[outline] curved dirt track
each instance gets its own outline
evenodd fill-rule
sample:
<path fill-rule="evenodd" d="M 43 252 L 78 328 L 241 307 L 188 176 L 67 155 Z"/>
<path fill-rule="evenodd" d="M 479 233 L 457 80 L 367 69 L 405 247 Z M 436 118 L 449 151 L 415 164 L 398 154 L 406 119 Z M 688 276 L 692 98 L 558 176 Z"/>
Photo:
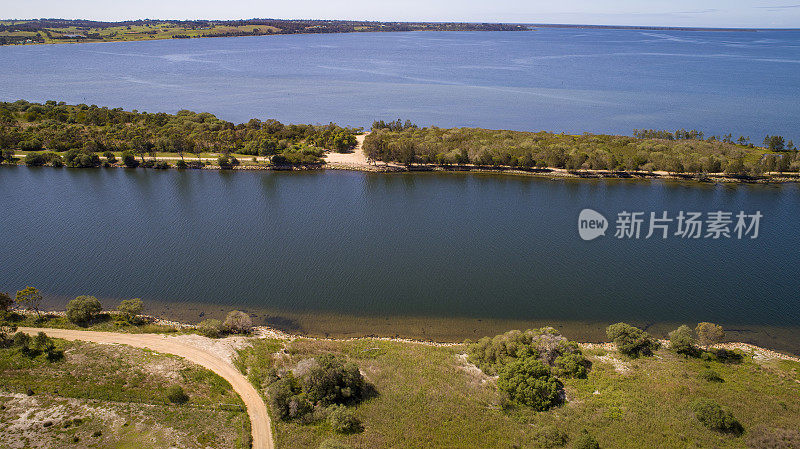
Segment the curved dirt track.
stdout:
<path fill-rule="evenodd" d="M 133 334 L 109 332 L 86 331 L 50 328 L 32 328 L 22 327 L 17 330 L 30 334 L 44 332 L 50 337 L 68 340 L 76 340 L 99 343 L 120 344 L 149 349 L 158 352 L 177 355 L 214 372 L 229 382 L 245 404 L 251 424 L 253 443 L 253 449 L 274 449 L 271 431 L 271 425 L 266 406 L 258 392 L 234 366 L 208 351 L 176 341 L 168 336 L 157 334 Z"/>

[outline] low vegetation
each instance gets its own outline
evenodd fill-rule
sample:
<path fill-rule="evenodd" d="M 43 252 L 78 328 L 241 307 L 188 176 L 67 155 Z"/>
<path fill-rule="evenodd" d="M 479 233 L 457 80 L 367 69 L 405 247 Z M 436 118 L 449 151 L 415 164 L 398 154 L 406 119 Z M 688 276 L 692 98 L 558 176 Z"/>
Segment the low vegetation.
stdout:
<path fill-rule="evenodd" d="M 33 337 L 20 333 L 9 336 L 4 325 L 0 348 L 0 437 L 3 447 L 17 448 L 34 447 L 55 447 L 68 449 L 92 447 L 191 448 L 202 449 L 207 447 L 241 449 L 249 447 L 249 421 L 240 398 L 226 381 L 212 372 L 179 358 L 121 345 L 101 345 L 52 339 L 41 333 Z"/>
<path fill-rule="evenodd" d="M 800 363 L 751 357 L 742 353 L 737 363 L 708 351 L 709 357 L 688 357 L 667 347 L 651 348 L 653 356 L 631 357 L 614 350 L 578 346 L 581 355 L 591 364 L 585 378 L 561 377 L 541 359 L 523 356 L 543 342 L 555 341 L 554 347 L 565 348 L 555 331 L 534 330 L 513 332 L 484 340 L 478 351 L 478 344 L 440 346 L 369 339 L 346 341 L 299 339 L 290 341 L 259 339 L 240 351 L 236 364 L 260 390 L 266 391 L 280 378 L 305 376 L 316 358 L 332 356 L 357 365 L 365 382 L 374 386 L 375 393 L 345 408 L 361 423 L 361 429 L 353 433 L 337 433 L 333 418 L 314 416 L 313 409 L 303 417 L 274 420 L 277 448 L 412 448 L 523 447 L 540 448 L 733 447 L 744 448 L 793 447 L 777 443 L 796 441 L 800 417 Z M 539 379 L 555 376 L 562 385 L 562 401 L 545 411 L 510 400 L 497 375 L 511 364 L 519 364 L 520 384 L 524 387 Z M 702 399 L 713 400 L 724 414 L 700 412 L 714 421 L 728 422 L 727 411 L 741 424 L 744 433 L 709 428 L 698 417 L 692 404 Z M 724 382 L 711 382 L 702 378 L 708 369 L 718 373 Z M 484 366 L 494 374 L 489 375 L 468 361 Z"/>
<path fill-rule="evenodd" d="M 636 130 L 633 137 L 595 134 L 569 135 L 544 132 L 522 132 L 473 128 L 450 129 L 434 127 L 420 128 L 408 122 L 376 122 L 363 144 L 365 155 L 372 160 L 406 164 L 435 164 L 443 166 L 471 165 L 495 168 L 512 168 L 528 170 L 550 168 L 574 170 L 598 170 L 624 172 L 644 172 L 663 171 L 675 174 L 697 174 L 724 173 L 731 176 L 752 177 L 774 172 L 800 172 L 800 155 L 792 141 L 786 142 L 781 136 L 767 136 L 762 147 L 755 147 L 746 136 L 734 140 L 730 135 L 705 137 L 701 132 L 680 130 L 675 132 L 647 130 Z"/>

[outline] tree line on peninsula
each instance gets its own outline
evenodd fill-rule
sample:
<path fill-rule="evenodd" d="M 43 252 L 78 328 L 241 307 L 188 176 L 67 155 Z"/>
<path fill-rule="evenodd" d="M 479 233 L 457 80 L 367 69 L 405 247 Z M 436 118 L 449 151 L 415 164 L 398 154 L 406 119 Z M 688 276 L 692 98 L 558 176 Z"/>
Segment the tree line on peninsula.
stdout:
<path fill-rule="evenodd" d="M 0 163 L 18 163 L 17 153 L 25 153 L 22 163 L 31 166 L 97 167 L 103 165 L 120 164 L 128 167 L 169 168 L 167 161 L 157 159 L 158 154 L 176 157 L 178 168 L 200 168 L 213 157 L 220 168 L 232 168 L 240 163 L 236 156 L 261 156 L 259 163 L 277 166 L 319 166 L 325 151 L 349 152 L 357 146 L 356 136 L 364 129 L 335 125 L 285 124 L 273 119 L 252 119 L 245 123 L 236 124 L 218 118 L 212 114 L 181 110 L 175 114 L 128 111 L 82 104 L 72 105 L 51 101 L 40 104 L 20 100 L 15 102 L 0 102 Z M 740 178 L 760 177 L 769 173 L 796 173 L 800 171 L 800 154 L 792 141 L 777 135 L 768 135 L 758 147 L 748 137 L 708 136 L 697 130 L 666 131 L 649 129 L 635 130 L 632 136 L 592 134 L 572 135 L 543 132 L 527 132 L 473 128 L 421 128 L 411 121 L 375 121 L 362 148 L 368 160 L 399 163 L 407 166 L 424 165 L 529 170 L 558 168 L 576 172 L 587 170 L 645 173 L 659 171 L 696 176 L 721 173 Z M 186 155 L 196 156 L 193 160 L 183 160 Z"/>
<path fill-rule="evenodd" d="M 633 136 L 590 134 L 572 135 L 543 132 L 525 132 L 471 128 L 456 128 L 450 129 L 434 127 L 421 128 L 408 121 L 399 120 L 392 122 L 376 121 L 363 144 L 364 154 L 371 160 L 404 164 L 473 165 L 488 167 L 525 169 L 554 168 L 573 170 L 597 170 L 645 172 L 662 171 L 677 174 L 725 173 L 734 176 L 758 176 L 771 172 L 798 172 L 800 168 L 800 156 L 793 142 L 781 136 L 766 136 L 761 147 L 754 145 L 748 137 L 741 136 L 735 140 L 731 134 L 707 137 L 699 131 L 634 130 Z"/>
<path fill-rule="evenodd" d="M 276 120 L 264 120 L 252 119 L 246 123 L 236 124 L 222 120 L 209 113 L 199 113 L 183 110 L 174 114 L 125 111 L 120 108 L 111 109 L 92 105 L 68 105 L 50 100 L 42 105 L 21 100 L 16 102 L 0 102 L 0 162 L 14 160 L 14 151 L 30 152 L 24 161 L 29 165 L 66 165 L 72 167 L 94 167 L 102 165 L 99 155 L 105 156 L 105 162 L 116 162 L 115 153 L 121 153 L 122 161 L 126 166 L 156 166 L 155 156 L 159 153 L 171 153 L 183 159 L 185 155 L 191 154 L 197 157 L 209 153 L 220 156 L 220 160 L 234 165 L 239 162 L 231 155 L 269 156 L 276 165 L 303 165 L 320 163 L 323 150 L 348 151 L 357 145 L 355 134 L 362 132 L 360 128 L 342 127 L 332 123 L 325 125 L 286 125 Z"/>

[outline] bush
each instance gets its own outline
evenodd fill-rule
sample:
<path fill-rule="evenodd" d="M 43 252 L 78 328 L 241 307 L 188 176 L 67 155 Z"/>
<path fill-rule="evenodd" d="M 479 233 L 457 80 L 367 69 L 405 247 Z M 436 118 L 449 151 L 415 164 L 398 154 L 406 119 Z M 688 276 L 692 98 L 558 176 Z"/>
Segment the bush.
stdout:
<path fill-rule="evenodd" d="M 239 161 L 235 157 L 222 155 L 218 159 L 218 164 L 221 169 L 230 169 L 234 167 L 239 165 Z"/>
<path fill-rule="evenodd" d="M 691 406 L 696 418 L 705 426 L 710 429 L 721 432 L 739 434 L 743 433 L 743 427 L 730 412 L 722 408 L 721 406 L 711 399 L 702 398 L 693 402 Z"/>
<path fill-rule="evenodd" d="M 692 331 L 687 325 L 681 325 L 679 328 L 669 333 L 670 345 L 671 348 L 678 353 L 688 355 L 692 355 L 696 353 L 696 349 L 694 345 L 694 340 L 692 335 Z"/>
<path fill-rule="evenodd" d="M 606 331 L 608 338 L 614 342 L 620 352 L 631 357 L 637 357 L 641 355 L 649 355 L 660 346 L 658 342 L 651 337 L 647 332 L 625 323 L 616 323 L 607 327 Z"/>
<path fill-rule="evenodd" d="M 352 410 L 349 409 L 343 405 L 337 405 L 332 407 L 328 415 L 327 420 L 332 429 L 333 430 L 338 433 L 347 434 L 361 432 L 363 428 L 359 420 L 355 416 Z"/>
<path fill-rule="evenodd" d="M 235 310 L 230 312 L 229 312 L 225 319 L 224 326 L 226 330 L 231 333 L 248 333 L 253 326 L 251 318 L 246 313 Z"/>
<path fill-rule="evenodd" d="M 713 323 L 707 322 L 702 322 L 697 325 L 695 330 L 700 344 L 705 347 L 721 342 L 724 338 L 725 334 L 722 327 Z"/>
<path fill-rule="evenodd" d="M 87 325 L 102 309 L 100 302 L 95 296 L 79 296 L 69 302 L 67 306 L 66 315 L 69 321 L 82 326 Z"/>
<path fill-rule="evenodd" d="M 540 411 L 546 410 L 558 404 L 562 401 L 563 386 L 556 378 L 552 376 L 548 367 L 535 357 L 526 357 L 512 362 L 501 369 L 497 383 L 500 390 L 506 392 L 514 402 L 528 406 Z"/>
<path fill-rule="evenodd" d="M 124 151 L 122 154 L 122 162 L 126 167 L 131 168 L 135 168 L 139 166 L 139 161 L 135 157 L 133 153 L 129 151 Z"/>
<path fill-rule="evenodd" d="M 572 449 L 599 449 L 600 447 L 598 441 L 590 434 L 585 429 L 577 436 L 572 445 Z"/>
<path fill-rule="evenodd" d="M 302 393 L 299 383 L 290 375 L 276 381 L 269 386 L 269 400 L 271 409 L 280 419 L 287 420 L 299 418 L 313 411 L 313 406 L 304 393 Z"/>
<path fill-rule="evenodd" d="M 533 434 L 533 438 L 537 446 L 543 448 L 549 448 L 562 447 L 566 445 L 568 441 L 568 435 L 563 430 L 551 425 L 540 427 L 534 430 Z"/>
<path fill-rule="evenodd" d="M 107 151 L 103 153 L 103 155 L 106 159 L 108 163 L 112 164 L 116 163 L 117 160 L 114 154 L 111 151 Z"/>
<path fill-rule="evenodd" d="M 365 391 L 365 382 L 357 366 L 352 363 L 345 363 L 341 358 L 330 355 L 324 355 L 316 358 L 317 364 L 310 371 L 308 375 L 304 380 L 304 389 L 311 401 L 322 405 L 341 404 L 356 402 L 362 399 Z"/>
<path fill-rule="evenodd" d="M 569 341 L 558 333 L 555 329 L 548 327 L 539 329 L 531 329 L 524 331 L 515 330 L 493 337 L 485 337 L 470 346 L 468 350 L 469 360 L 488 374 L 496 374 L 503 366 L 517 359 L 529 357 L 539 357 L 547 366 L 554 366 L 559 357 L 573 354 L 578 356 L 560 360 L 562 370 L 570 362 L 576 362 L 588 369 L 591 365 L 582 355 L 576 342 Z"/>
<path fill-rule="evenodd" d="M 173 385 L 168 388 L 166 395 L 167 399 L 172 403 L 181 405 L 187 403 L 190 399 L 188 395 L 184 391 L 182 387 L 178 385 Z"/>
<path fill-rule="evenodd" d="M 185 169 L 187 166 L 186 162 L 184 160 L 180 160 L 176 162 L 176 168 L 181 169 Z"/>
<path fill-rule="evenodd" d="M 214 319 L 207 319 L 198 324 L 198 331 L 203 335 L 210 338 L 219 338 L 223 334 L 224 330 L 223 324 L 220 320 Z"/>
<path fill-rule="evenodd" d="M 700 372 L 698 376 L 700 379 L 709 382 L 720 383 L 724 382 L 724 381 L 715 370 L 707 369 Z"/>
<path fill-rule="evenodd" d="M 141 298 L 132 298 L 134 299 L 123 300 L 118 307 L 118 310 L 123 319 L 129 323 L 133 324 L 137 323 L 138 317 L 143 311 L 143 304 Z"/>
<path fill-rule="evenodd" d="M 167 169 L 169 168 L 169 164 L 165 161 L 155 161 L 152 167 L 152 168 L 157 169 Z"/>
<path fill-rule="evenodd" d="M 591 362 L 581 353 L 570 353 L 559 356 L 555 360 L 553 366 L 553 371 L 555 375 L 568 378 L 586 378 L 589 370 L 591 366 Z"/>

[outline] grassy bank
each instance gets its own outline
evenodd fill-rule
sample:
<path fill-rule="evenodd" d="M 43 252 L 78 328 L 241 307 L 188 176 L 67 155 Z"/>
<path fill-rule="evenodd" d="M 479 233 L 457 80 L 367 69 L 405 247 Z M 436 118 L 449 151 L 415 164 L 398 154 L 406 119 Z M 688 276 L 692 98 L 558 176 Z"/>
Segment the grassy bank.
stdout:
<path fill-rule="evenodd" d="M 326 423 L 304 424 L 298 421 L 276 421 L 275 428 L 278 448 L 315 448 L 330 438 L 356 448 L 454 448 L 481 447 L 504 448 L 570 447 L 586 429 L 604 448 L 695 447 L 774 447 L 769 444 L 788 432 L 798 442 L 800 422 L 800 362 L 757 359 L 747 356 L 741 363 L 733 364 L 684 357 L 662 348 L 653 357 L 630 359 L 614 351 L 597 347 L 583 350 L 593 364 L 587 379 L 565 379 L 566 403 L 543 413 L 524 407 L 504 407 L 504 400 L 495 385 L 496 381 L 465 361 L 463 344 L 446 347 L 369 339 L 350 341 L 297 339 L 291 342 L 266 341 L 242 353 L 243 369 L 262 373 L 274 366 L 296 367 L 305 360 L 325 354 L 336 354 L 356 363 L 367 380 L 375 386 L 378 395 L 356 406 L 355 414 L 364 426 L 363 432 L 349 435 L 335 434 Z M 732 411 L 745 428 L 745 434 L 737 436 L 711 431 L 695 419 L 690 403 L 698 397 L 711 398 Z M 712 369 L 723 379 L 722 383 L 705 381 L 700 374 Z"/>

